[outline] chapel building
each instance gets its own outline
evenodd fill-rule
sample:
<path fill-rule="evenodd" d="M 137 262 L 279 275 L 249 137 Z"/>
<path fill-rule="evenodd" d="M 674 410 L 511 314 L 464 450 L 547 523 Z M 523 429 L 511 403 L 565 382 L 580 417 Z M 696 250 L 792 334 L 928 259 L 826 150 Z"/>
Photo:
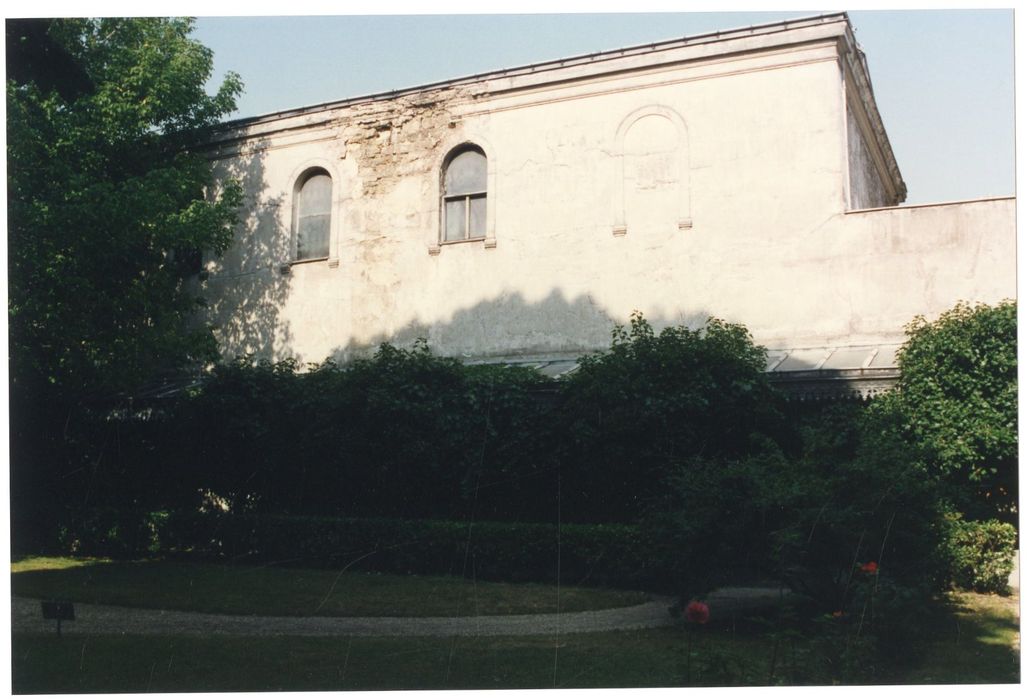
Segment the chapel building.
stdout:
<path fill-rule="evenodd" d="M 315 362 L 369 355 L 382 341 L 405 346 L 423 336 L 435 353 L 475 362 L 526 363 L 554 376 L 573 370 L 580 354 L 609 346 L 611 329 L 639 310 L 657 328 L 672 324 L 701 325 L 709 315 L 745 325 L 768 352 L 771 376 L 799 393 L 873 393 L 893 383 L 904 326 L 916 315 L 936 316 L 959 301 L 994 303 L 1015 296 L 1015 199 L 1007 197 L 902 207 L 907 192 L 874 98 L 867 66 L 846 14 L 836 13 L 578 56 L 229 122 L 208 143 L 218 178 L 238 178 L 247 194 L 241 224 L 225 257 L 205 262 L 200 284 L 224 354 Z"/>

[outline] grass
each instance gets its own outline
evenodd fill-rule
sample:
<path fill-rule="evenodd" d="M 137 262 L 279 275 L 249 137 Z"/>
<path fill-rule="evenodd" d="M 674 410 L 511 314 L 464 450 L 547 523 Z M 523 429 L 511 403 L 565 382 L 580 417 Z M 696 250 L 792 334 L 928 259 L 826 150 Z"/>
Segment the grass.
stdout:
<path fill-rule="evenodd" d="M 695 630 L 690 643 L 682 626 L 643 630 L 559 636 L 475 638 L 449 638 L 98 636 L 13 635 L 13 688 L 16 693 L 35 693 L 418 689 L 454 689 L 715 686 L 964 683 L 1015 683 L 1019 681 L 1015 633 L 1016 600 L 964 594 L 953 598 L 954 609 L 939 617 L 932 637 L 884 665 L 870 665 L 847 671 L 837 657 L 838 648 L 814 636 L 795 635 L 772 618 L 727 620 Z"/>
<path fill-rule="evenodd" d="M 452 689 L 803 685 L 1019 683 L 1019 599 L 956 592 L 925 621 L 927 632 L 877 657 L 866 652 L 865 639 L 853 636 L 853 626 L 828 620 L 804 625 L 788 612 L 719 620 L 690 631 L 680 625 L 654 629 L 559 636 L 406 638 L 374 637 L 280 637 L 156 635 L 84 635 L 71 629 L 63 635 L 15 633 L 12 637 L 12 680 L 15 693 L 283 691 L 401 689 Z M 264 612 L 263 605 L 280 605 L 282 610 L 309 611 L 312 601 L 323 599 L 338 574 L 320 571 L 245 568 L 163 562 L 128 564 L 98 563 L 70 568 L 64 560 L 24 562 L 12 577 L 16 594 L 39 594 L 44 590 L 77 600 L 177 601 L 187 609 L 198 609 L 197 603 L 250 607 L 246 612 Z M 556 599 L 554 587 L 464 582 L 440 577 L 390 577 L 345 573 L 328 599 L 336 612 L 346 610 L 436 609 L 470 611 L 474 604 L 457 600 L 468 594 L 481 610 L 519 608 Z M 593 604 L 619 592 L 585 590 Z M 334 599 L 337 591 L 369 601 Z M 313 597 L 301 590 L 319 586 Z"/>
<path fill-rule="evenodd" d="M 932 626 L 930 639 L 921 651 L 925 660 L 908 677 L 910 683 L 1019 683 L 1019 598 L 985 594 L 965 593 L 952 593 L 949 598 L 949 615 L 937 618 Z"/>
<path fill-rule="evenodd" d="M 111 563 L 112 560 L 105 558 L 81 557 L 55 557 L 38 556 L 34 557 L 28 557 L 12 562 L 11 567 L 12 573 L 19 573 L 28 571 L 47 570 L 60 570 L 92 565 L 102 563 Z"/>
<path fill-rule="evenodd" d="M 15 692 L 37 693 L 223 691 L 264 691 L 462 689 L 611 687 L 656 687 L 681 684 L 685 676 L 685 644 L 679 629 L 656 629 L 554 637 L 444 638 L 316 638 L 294 637 L 260 638 L 205 638 L 167 637 L 138 639 L 121 637 L 15 637 L 12 680 Z"/>
<path fill-rule="evenodd" d="M 197 638 L 175 637 L 146 638 L 102 637 L 14 637 L 12 682 L 15 693 L 38 693 L 220 691 L 289 691 L 375 689 L 518 688 L 553 687 L 554 676 L 559 687 L 664 685 L 675 674 L 667 666 L 668 650 L 681 641 L 665 630 L 645 633 L 614 633 L 569 637 L 559 643 L 551 638 L 299 638 Z M 658 663 L 648 657 L 653 648 L 662 650 Z"/>
<path fill-rule="evenodd" d="M 253 567 L 161 561 L 119 562 L 81 562 L 77 560 L 51 558 L 20 561 L 12 576 L 12 594 L 24 597 L 69 600 L 77 602 L 226 614 L 259 614 L 273 616 L 431 616 L 494 615 L 555 612 L 558 608 L 567 612 L 629 606 L 647 601 L 649 596 L 639 592 L 569 587 L 560 587 L 558 601 L 555 588 L 546 585 L 487 582 L 437 576 L 407 576 L 269 567 Z"/>

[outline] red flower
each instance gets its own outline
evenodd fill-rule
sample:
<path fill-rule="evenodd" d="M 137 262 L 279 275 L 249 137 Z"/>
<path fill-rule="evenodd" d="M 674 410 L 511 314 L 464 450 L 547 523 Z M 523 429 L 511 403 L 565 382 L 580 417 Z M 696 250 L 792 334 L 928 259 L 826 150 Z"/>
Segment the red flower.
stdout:
<path fill-rule="evenodd" d="M 702 602 L 693 600 L 685 607 L 684 616 L 688 622 L 700 624 L 706 624 L 710 617 L 710 611 L 708 605 Z"/>
<path fill-rule="evenodd" d="M 862 572 L 870 574 L 876 574 L 878 569 L 877 562 L 871 561 L 863 565 L 859 568 Z"/>

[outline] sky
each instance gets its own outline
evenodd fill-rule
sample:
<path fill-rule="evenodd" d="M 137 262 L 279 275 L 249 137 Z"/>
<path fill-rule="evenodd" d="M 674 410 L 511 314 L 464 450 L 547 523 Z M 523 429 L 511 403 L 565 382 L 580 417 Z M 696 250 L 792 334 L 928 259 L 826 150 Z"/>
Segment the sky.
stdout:
<path fill-rule="evenodd" d="M 858 39 L 866 52 L 877 103 L 908 190 L 907 205 L 1015 194 L 1014 55 L 1014 15 L 1011 9 L 953 9 L 983 5 L 975 0 L 904 0 L 905 12 L 886 9 L 879 3 L 855 0 L 842 4 L 826 0 L 811 10 L 754 12 L 755 4 L 741 0 L 690 0 L 686 5 L 697 12 L 669 12 L 685 5 L 681 0 L 477 0 L 377 0 L 373 3 L 332 0 L 252 0 L 244 5 L 223 0 L 151 0 L 143 6 L 135 0 L 33 0 L 7 0 L 5 16 L 188 15 L 198 17 L 194 37 L 214 51 L 215 75 L 208 87 L 212 92 L 228 69 L 240 74 L 245 86 L 235 119 L 576 55 L 839 10 L 848 10 Z"/>
<path fill-rule="evenodd" d="M 214 51 L 216 83 L 228 69 L 241 74 L 246 90 L 233 117 L 241 118 L 537 62 L 690 35 L 817 14 L 803 11 L 771 12 L 472 14 L 198 17 L 194 36 Z M 854 10 L 849 13 L 859 42 L 866 52 L 878 106 L 908 189 L 907 205 L 1014 194 L 1014 137 L 1013 12 L 1009 10 Z"/>

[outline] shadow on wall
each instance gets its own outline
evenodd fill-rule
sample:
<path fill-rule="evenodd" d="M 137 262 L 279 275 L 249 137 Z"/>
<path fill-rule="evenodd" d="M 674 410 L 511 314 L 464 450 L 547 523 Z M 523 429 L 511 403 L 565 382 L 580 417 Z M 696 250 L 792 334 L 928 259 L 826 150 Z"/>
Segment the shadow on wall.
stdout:
<path fill-rule="evenodd" d="M 575 358 L 585 353 L 609 348 L 612 331 L 619 321 L 587 294 L 568 299 L 560 289 L 554 289 L 545 297 L 535 302 L 528 302 L 520 292 L 509 292 L 493 299 L 483 300 L 458 311 L 445 321 L 423 321 L 415 318 L 390 334 L 379 333 L 361 342 L 349 342 L 334 349 L 330 356 L 339 363 L 370 355 L 381 343 L 388 342 L 399 347 L 409 347 L 419 338 L 425 338 L 435 354 L 469 359 L 533 357 L 537 356 Z M 657 331 L 669 325 L 685 325 L 691 328 L 700 328 L 711 314 L 704 309 L 671 318 L 661 315 L 645 316 Z"/>
<path fill-rule="evenodd" d="M 609 349 L 612 339 L 612 332 L 617 325 L 628 326 L 629 320 L 619 322 L 587 294 L 568 299 L 560 289 L 553 289 L 541 300 L 529 303 L 520 292 L 507 293 L 494 299 L 480 301 L 456 312 L 449 320 L 429 322 L 414 319 L 391 333 L 379 333 L 362 342 L 349 342 L 332 350 L 328 357 L 340 364 L 372 355 L 383 342 L 402 348 L 408 348 L 423 337 L 434 354 L 468 360 L 520 361 L 535 360 L 574 360 L 585 354 Z M 892 385 L 897 376 L 891 347 L 869 345 L 849 348 L 816 348 L 796 351 L 775 349 L 768 353 L 768 370 L 777 381 L 813 382 L 813 389 L 801 387 L 807 395 L 879 392 Z M 716 312 L 700 309 L 687 314 L 650 313 L 644 316 L 657 334 L 668 326 L 684 326 L 693 330 L 702 328 Z M 880 366 L 865 364 L 870 353 L 881 359 Z M 787 362 L 781 363 L 782 354 L 787 355 Z"/>
<path fill-rule="evenodd" d="M 200 295 L 208 300 L 203 318 L 213 325 L 225 360 L 247 355 L 270 360 L 293 358 L 315 363 L 330 358 L 341 364 L 371 355 L 386 341 L 398 347 L 411 347 L 418 338 L 425 338 L 434 354 L 467 359 L 575 358 L 587 353 L 609 348 L 617 317 L 585 293 L 570 299 L 557 287 L 537 301 L 529 301 L 518 291 L 508 291 L 494 298 L 475 301 L 442 320 L 424 320 L 418 317 L 394 325 L 372 314 L 360 319 L 360 303 L 353 303 L 355 328 L 385 328 L 357 339 L 345 338 L 322 356 L 301 356 L 300 344 L 282 311 L 292 290 L 294 276 L 280 273 L 279 267 L 291 258 L 291 231 L 283 213 L 289 193 L 269 191 L 265 164 L 267 140 L 253 142 L 245 153 L 216 161 L 217 177 L 238 179 L 244 193 L 265 193 L 248 197 L 241 208 L 244 217 L 237 227 L 234 243 L 222 259 L 207 261 L 208 278 L 200 283 Z M 715 311 L 699 309 L 686 314 L 646 311 L 646 319 L 657 332 L 670 325 L 700 328 Z"/>
<path fill-rule="evenodd" d="M 234 245 L 222 260 L 210 263 L 211 276 L 203 290 L 210 299 L 206 318 L 214 324 L 225 360 L 247 355 L 269 360 L 292 358 L 315 364 L 330 358 L 340 364 L 372 355 L 383 342 L 406 349 L 423 337 L 436 355 L 478 360 L 575 359 L 589 352 L 608 349 L 617 318 L 586 293 L 569 299 L 562 290 L 554 289 L 538 301 L 527 301 L 521 292 L 511 291 L 464 307 L 445 320 L 424 320 L 418 317 L 392 328 L 377 315 L 354 319 L 356 326 L 389 328 L 356 340 L 351 338 L 320 356 L 302 356 L 288 322 L 280 313 L 291 291 L 293 276 L 280 274 L 279 266 L 290 259 L 291 232 L 282 222 L 281 211 L 286 195 L 281 193 L 244 204 L 247 217 L 240 225 Z M 238 179 L 246 192 L 265 192 L 263 149 L 257 147 L 249 157 L 232 159 L 219 175 Z M 671 325 L 699 329 L 716 312 L 700 309 L 686 314 L 646 313 L 646 319 L 657 332 Z M 791 370 L 813 370 L 815 365 L 797 356 L 791 359 Z"/>
<path fill-rule="evenodd" d="M 258 357 L 291 356 L 292 335 L 288 322 L 279 316 L 290 291 L 290 277 L 279 273 L 278 267 L 290 258 L 291 233 L 282 225 L 280 213 L 285 201 L 284 192 L 273 196 L 261 195 L 244 202 L 241 208 L 245 215 L 237 227 L 232 247 L 221 259 L 208 262 L 206 268 L 210 277 L 201 285 L 201 295 L 208 300 L 204 319 L 213 324 L 224 358 L 252 354 Z M 265 193 L 269 190 L 265 177 L 266 139 L 250 145 L 247 153 L 219 162 L 215 167 L 219 179 L 233 178 L 240 182 L 244 193 Z"/>

